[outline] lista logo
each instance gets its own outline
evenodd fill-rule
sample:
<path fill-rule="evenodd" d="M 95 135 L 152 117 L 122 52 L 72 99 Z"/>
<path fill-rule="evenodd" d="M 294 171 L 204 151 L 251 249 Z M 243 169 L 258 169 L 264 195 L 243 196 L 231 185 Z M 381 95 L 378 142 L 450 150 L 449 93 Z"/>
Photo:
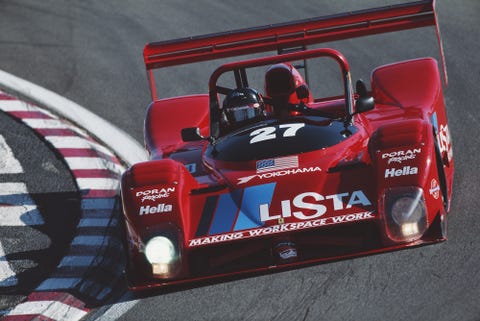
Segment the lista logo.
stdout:
<path fill-rule="evenodd" d="M 385 178 L 398 177 L 405 176 L 414 175 L 418 174 L 418 167 L 405 166 L 401 169 L 393 168 L 385 170 Z"/>
<path fill-rule="evenodd" d="M 349 209 L 356 205 L 366 206 L 370 206 L 371 203 L 361 189 L 350 193 L 343 193 L 324 196 L 314 192 L 308 192 L 297 195 L 293 200 L 285 200 L 281 201 L 281 213 L 270 214 L 269 204 L 260 204 L 260 220 L 264 222 L 272 220 L 280 220 L 284 218 L 293 217 L 302 220 L 310 220 L 320 217 L 333 208 L 334 211 Z M 301 211 L 302 209 L 310 211 L 307 212 Z"/>

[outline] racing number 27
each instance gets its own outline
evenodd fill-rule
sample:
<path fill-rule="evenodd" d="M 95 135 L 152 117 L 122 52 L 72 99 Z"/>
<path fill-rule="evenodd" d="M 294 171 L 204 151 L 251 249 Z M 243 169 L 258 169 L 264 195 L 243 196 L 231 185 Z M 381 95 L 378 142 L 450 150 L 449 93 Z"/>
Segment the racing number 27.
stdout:
<path fill-rule="evenodd" d="M 299 129 L 304 127 L 306 125 L 303 123 L 293 123 L 291 124 L 282 124 L 277 127 L 273 126 L 265 127 L 255 130 L 250 133 L 251 141 L 250 139 L 250 144 L 252 144 L 268 140 L 277 139 L 277 132 L 284 137 L 294 137 Z M 283 132 L 280 130 L 284 129 Z"/>

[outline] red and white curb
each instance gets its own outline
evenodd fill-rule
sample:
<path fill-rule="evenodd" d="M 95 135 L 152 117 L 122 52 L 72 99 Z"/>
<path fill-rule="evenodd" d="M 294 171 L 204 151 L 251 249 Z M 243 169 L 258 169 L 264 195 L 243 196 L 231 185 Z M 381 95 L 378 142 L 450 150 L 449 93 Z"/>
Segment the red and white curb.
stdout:
<path fill-rule="evenodd" d="M 73 175 L 81 195 L 81 216 L 76 235 L 72 241 L 68 255 L 64 257 L 51 276 L 42 283 L 28 296 L 27 300 L 9 311 L 3 320 L 79 320 L 88 313 L 87 302 L 101 302 L 114 290 L 112 288 L 120 276 L 122 263 L 116 260 L 121 260 L 121 243 L 116 226 L 118 221 L 114 214 L 118 201 L 117 196 L 120 175 L 125 169 L 112 151 L 98 143 L 84 131 L 51 113 L 36 106 L 17 99 L 0 91 L 0 110 L 23 122 L 39 134 L 56 152 L 62 156 Z"/>

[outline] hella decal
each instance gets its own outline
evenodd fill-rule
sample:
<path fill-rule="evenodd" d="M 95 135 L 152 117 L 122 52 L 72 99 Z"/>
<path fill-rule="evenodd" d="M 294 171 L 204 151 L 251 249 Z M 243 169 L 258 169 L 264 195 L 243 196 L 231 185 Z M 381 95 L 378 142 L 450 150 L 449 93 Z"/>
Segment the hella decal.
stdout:
<path fill-rule="evenodd" d="M 302 220 L 309 220 L 318 218 L 325 214 L 329 208 L 333 207 L 334 212 L 335 211 L 352 208 L 355 205 L 370 206 L 371 203 L 363 192 L 359 190 L 350 194 L 346 193 L 336 194 L 324 196 L 315 192 L 308 192 L 297 195 L 293 200 L 285 200 L 281 201 L 281 213 L 270 213 L 269 204 L 260 204 L 260 220 L 263 222 L 273 220 L 278 220 L 282 218 L 293 217 Z M 307 213 L 301 210 L 309 210 Z"/>
<path fill-rule="evenodd" d="M 382 159 L 388 159 L 388 164 L 395 163 L 401 164 L 404 161 L 412 160 L 416 158 L 416 155 L 421 153 L 421 148 L 415 148 L 417 149 L 401 150 L 392 152 L 384 153 L 382 155 Z"/>
<path fill-rule="evenodd" d="M 141 202 L 150 201 L 154 201 L 161 198 L 167 198 L 171 195 L 169 194 L 175 192 L 175 187 L 167 187 L 169 188 L 154 189 L 146 190 L 137 192 L 136 195 L 137 198 L 141 198 Z"/>
<path fill-rule="evenodd" d="M 302 168 L 283 170 L 279 171 L 260 174 L 252 175 L 247 177 L 243 177 L 238 179 L 238 184 L 244 184 L 255 178 L 257 178 L 261 180 L 289 175 L 293 175 L 301 173 L 309 173 L 321 171 L 321 167 L 311 167 L 307 168 Z"/>
<path fill-rule="evenodd" d="M 404 167 L 400 169 L 394 168 L 386 169 L 385 172 L 385 178 L 399 177 L 404 176 L 414 175 L 418 174 L 418 167 L 416 167 L 404 166 Z"/>
<path fill-rule="evenodd" d="M 145 206 L 141 206 L 139 210 L 139 216 L 151 214 L 165 213 L 172 212 L 172 205 L 170 204 L 166 204 L 162 203 L 155 206 L 148 206 L 150 205 Z"/>

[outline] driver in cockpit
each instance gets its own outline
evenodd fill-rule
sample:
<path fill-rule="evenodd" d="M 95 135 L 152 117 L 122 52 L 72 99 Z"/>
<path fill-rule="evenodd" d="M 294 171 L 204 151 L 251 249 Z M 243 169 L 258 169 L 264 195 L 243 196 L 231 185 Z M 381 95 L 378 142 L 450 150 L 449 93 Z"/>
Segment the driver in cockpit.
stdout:
<path fill-rule="evenodd" d="M 260 94 L 256 90 L 246 87 L 248 88 L 238 88 L 229 93 L 223 101 L 221 124 L 223 129 L 230 131 L 235 130 L 244 126 L 266 119 L 266 111 L 264 102 Z"/>
<path fill-rule="evenodd" d="M 302 76 L 295 67 L 287 63 L 279 63 L 269 67 L 265 75 L 265 101 L 259 93 L 254 89 L 246 87 L 232 90 L 225 98 L 222 105 L 220 122 L 222 131 L 226 133 L 268 118 L 285 119 L 300 114 L 301 112 L 292 110 L 291 106 L 298 106 L 302 104 L 306 104 L 313 101 L 313 97 L 310 92 L 306 83 Z"/>

